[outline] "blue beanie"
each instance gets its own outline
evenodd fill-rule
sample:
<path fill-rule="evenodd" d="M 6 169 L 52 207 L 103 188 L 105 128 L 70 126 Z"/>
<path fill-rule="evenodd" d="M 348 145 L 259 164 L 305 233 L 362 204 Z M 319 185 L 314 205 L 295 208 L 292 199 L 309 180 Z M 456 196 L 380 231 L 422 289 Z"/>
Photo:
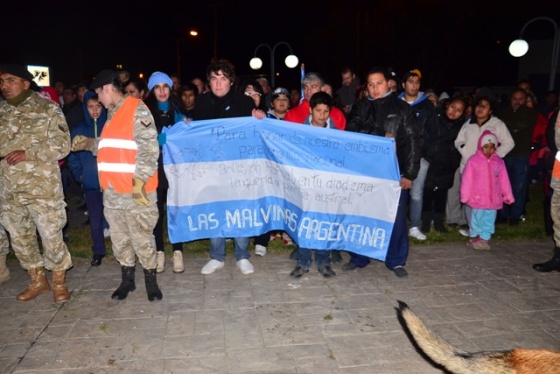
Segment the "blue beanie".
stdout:
<path fill-rule="evenodd" d="M 150 77 L 148 83 L 148 88 L 150 92 L 156 84 L 161 83 L 166 83 L 168 84 L 170 88 L 174 85 L 170 77 L 166 74 L 162 72 L 156 71 Z"/>

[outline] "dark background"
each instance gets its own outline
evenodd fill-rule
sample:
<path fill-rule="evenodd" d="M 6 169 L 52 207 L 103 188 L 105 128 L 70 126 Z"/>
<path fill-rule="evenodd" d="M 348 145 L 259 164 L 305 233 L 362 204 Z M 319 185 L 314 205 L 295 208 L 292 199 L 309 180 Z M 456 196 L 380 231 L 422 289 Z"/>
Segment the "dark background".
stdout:
<path fill-rule="evenodd" d="M 307 70 L 319 72 L 338 89 L 340 85 L 340 70 L 345 66 L 354 67 L 362 80 L 370 66 L 379 65 L 393 68 L 400 76 L 407 70 L 419 68 L 423 75 L 423 88 L 435 88 L 437 92 L 450 91 L 457 86 L 511 86 L 516 84 L 518 60 L 510 56 L 507 49 L 511 41 L 517 38 L 524 24 L 533 17 L 548 16 L 560 23 L 560 0 L 506 1 L 377 0 L 294 1 L 290 0 L 260 1 L 209 0 L 193 1 L 167 0 L 56 1 L 11 1 L 1 7 L 0 61 L 26 64 L 47 65 L 51 67 L 51 84 L 58 79 L 70 84 L 92 78 L 99 70 L 119 66 L 136 76 L 142 72 L 146 78 L 154 71 L 177 72 L 177 44 L 181 59 L 181 73 L 183 81 L 205 74 L 205 68 L 216 50 L 217 56 L 230 59 L 236 66 L 237 74 L 242 77 L 255 74 L 270 75 L 270 53 L 263 47 L 257 52 L 264 65 L 259 71 L 252 71 L 248 64 L 257 45 L 264 42 L 272 46 L 281 41 L 288 42 Z M 289 50 L 284 46 L 278 46 L 275 56 L 276 86 L 299 87 L 300 69 L 287 69 L 283 61 Z M 549 22 L 539 21 L 528 27 L 524 35 L 526 40 L 553 39 L 553 29 Z M 186 35 L 191 28 L 197 29 L 200 35 L 194 39 Z"/>

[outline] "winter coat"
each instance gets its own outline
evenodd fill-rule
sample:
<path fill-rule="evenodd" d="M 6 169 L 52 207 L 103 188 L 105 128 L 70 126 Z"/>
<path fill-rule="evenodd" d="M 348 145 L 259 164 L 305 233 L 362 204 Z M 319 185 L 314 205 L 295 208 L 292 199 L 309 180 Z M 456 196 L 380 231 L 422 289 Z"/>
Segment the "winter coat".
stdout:
<path fill-rule="evenodd" d="M 505 123 L 496 117 L 492 116 L 480 127 L 474 118 L 464 123 L 455 141 L 455 146 L 461 154 L 460 170 L 462 171 L 469 157 L 476 153 L 478 141 L 482 133 L 486 130 L 491 131 L 497 138 L 499 143 L 496 148 L 496 152 L 501 159 L 512 150 L 515 145 L 514 141 Z"/>
<path fill-rule="evenodd" d="M 146 104 L 150 110 L 154 119 L 158 134 L 162 134 L 162 129 L 171 127 L 176 123 L 183 121 L 186 117 L 186 115 L 182 113 L 180 107 L 173 102 L 171 96 L 169 101 L 165 103 L 158 102 L 153 95 L 147 100 Z M 160 146 L 160 153 L 158 159 L 158 189 L 164 190 L 168 190 L 168 182 L 165 173 L 163 162 L 163 154 Z"/>
<path fill-rule="evenodd" d="M 75 181 L 81 184 L 84 193 L 93 192 L 101 192 L 99 181 L 97 162 L 97 158 L 91 151 L 83 151 L 71 152 L 68 159 L 69 168 Z M 95 127 L 93 119 L 91 118 L 87 109 L 87 103 L 90 98 L 96 94 L 92 91 L 88 91 L 84 96 L 83 107 L 84 116 L 85 120 L 77 125 L 71 133 L 72 140 L 75 136 L 82 135 L 91 138 L 97 138 L 100 136 L 107 119 L 107 113 L 106 109 L 102 107 L 100 116 L 97 120 L 97 132 L 95 132 Z"/>
<path fill-rule="evenodd" d="M 506 125 L 515 143 L 515 147 L 509 152 L 508 156 L 515 156 L 528 157 L 531 155 L 532 137 L 537 120 L 538 113 L 536 109 L 521 105 L 515 112 L 511 106 L 508 106 L 499 111 L 497 115 Z"/>
<path fill-rule="evenodd" d="M 254 107 L 254 103 L 253 99 L 231 88 L 228 93 L 222 97 L 217 97 L 211 92 L 197 97 L 196 109 L 192 119 L 195 120 L 201 120 L 250 116 Z"/>
<path fill-rule="evenodd" d="M 310 105 L 308 101 L 304 99 L 300 104 L 294 108 L 290 109 L 287 113 L 284 119 L 285 120 L 290 122 L 294 122 L 299 124 L 303 124 L 305 120 L 309 115 L 310 113 L 309 109 Z M 346 118 L 343 112 L 339 109 L 335 107 L 332 107 L 329 115 L 332 119 L 334 124 L 337 128 L 341 130 L 345 130 L 347 122 Z"/>
<path fill-rule="evenodd" d="M 512 204 L 515 200 L 512 191 L 505 164 L 502 158 L 495 152 L 488 158 L 483 154 L 482 145 L 482 140 L 489 136 L 494 138 L 493 144 L 497 143 L 496 136 L 491 132 L 487 130 L 479 137 L 478 148 L 475 154 L 469 158 L 463 171 L 462 175 L 460 193 L 462 203 L 467 205 L 474 209 L 480 209 L 497 210 L 502 209 L 503 203 Z"/>
<path fill-rule="evenodd" d="M 451 121 L 447 116 L 443 107 L 438 107 L 436 110 L 438 121 L 435 123 L 431 121 L 427 122 L 423 133 L 424 147 L 423 156 L 430 164 L 424 186 L 424 188 L 429 190 L 440 189 L 448 189 L 452 187 L 455 173 L 460 163 L 461 155 L 455 147 L 454 142 L 460 130 L 465 119 L 462 117 Z"/>
<path fill-rule="evenodd" d="M 367 99 L 357 101 L 352 107 L 351 111 L 348 116 L 346 131 L 356 132 L 385 137 L 387 133 L 392 134 L 395 139 L 397 151 L 396 152 L 401 176 L 412 181 L 416 178 L 420 167 L 421 150 L 422 144 L 421 133 L 418 127 L 416 119 L 409 105 L 405 102 L 399 99 L 395 93 L 391 93 L 383 97 L 375 100 Z"/>

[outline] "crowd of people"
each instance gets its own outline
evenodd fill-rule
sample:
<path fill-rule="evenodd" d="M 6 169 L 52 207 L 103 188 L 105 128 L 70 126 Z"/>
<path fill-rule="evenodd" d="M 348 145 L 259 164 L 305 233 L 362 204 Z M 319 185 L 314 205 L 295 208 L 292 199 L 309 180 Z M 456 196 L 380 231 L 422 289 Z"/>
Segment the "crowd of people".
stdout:
<path fill-rule="evenodd" d="M 73 264 L 66 243 L 65 189 L 73 182 L 81 187 L 91 233 L 93 268 L 101 265 L 106 253 L 105 239 L 110 236 L 114 255 L 121 266 L 122 281 L 111 297 L 122 301 L 135 289 L 136 258 L 142 267 L 149 301 L 163 299 L 156 275 L 165 271 L 165 224 L 168 183 L 163 167 L 161 150 L 166 141 L 164 128 L 193 121 L 248 116 L 281 120 L 338 131 L 349 131 L 394 139 L 400 174 L 401 195 L 384 265 L 398 277 L 405 277 L 410 238 L 423 241 L 433 230 L 446 235 L 452 227 L 468 238 L 468 245 L 477 250 L 490 250 L 490 240 L 497 224 L 519 225 L 524 219 L 529 184 L 540 179 L 546 188 L 544 229 L 556 242 L 552 260 L 532 266 L 537 272 L 560 271 L 560 191 L 560 161 L 556 156 L 560 142 L 559 102 L 557 92 L 548 92 L 541 105 L 527 80 L 520 81 L 503 103 L 487 86 L 470 92 L 440 93 L 422 87 L 422 72 L 413 68 L 400 76 L 380 66 L 369 69 L 363 84 L 350 67 L 340 70 L 341 86 L 335 91 L 319 73 L 309 72 L 302 79 L 300 88 L 271 87 L 265 77 L 239 82 L 231 61 L 215 58 L 208 67 L 206 74 L 181 85 L 180 77 L 160 71 L 152 72 L 147 82 L 123 71 L 103 70 L 92 80 L 69 87 L 58 81 L 53 87 L 36 87 L 31 74 L 23 66 L 8 64 L 0 65 L 0 170 L 1 174 L 0 201 L 0 284 L 9 278 L 6 260 L 10 246 L 30 278 L 30 285 L 16 298 L 25 302 L 51 290 L 46 271 L 52 271 L 52 290 L 56 303 L 70 299 L 64 275 Z M 331 265 L 343 261 L 339 251 L 296 247 L 289 257 L 296 261 L 290 275 L 297 278 L 309 271 L 313 261 L 324 278 L 337 275 Z M 232 238 L 237 266 L 244 275 L 254 273 L 249 245 L 253 238 L 255 256 L 266 256 L 269 241 L 279 237 L 287 244 L 294 244 L 288 233 L 275 231 L 255 237 Z M 226 238 L 210 238 L 210 259 L 200 272 L 207 276 L 225 266 Z M 366 267 L 372 259 L 352 252 L 349 261 L 341 266 L 343 272 Z M 184 272 L 183 243 L 173 243 L 172 271 L 178 273 Z"/>

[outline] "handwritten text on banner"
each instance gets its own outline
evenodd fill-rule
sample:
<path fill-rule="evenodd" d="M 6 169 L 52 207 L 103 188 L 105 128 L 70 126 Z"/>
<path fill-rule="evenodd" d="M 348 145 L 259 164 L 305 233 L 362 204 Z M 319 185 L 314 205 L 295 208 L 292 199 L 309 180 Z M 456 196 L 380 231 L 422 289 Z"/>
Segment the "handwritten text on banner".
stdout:
<path fill-rule="evenodd" d="M 181 122 L 166 131 L 166 143 L 163 148 L 164 166 L 169 185 L 167 205 L 169 236 L 173 243 L 213 237 L 249 237 L 275 230 L 285 230 L 301 247 L 317 249 L 343 249 L 384 261 L 394 221 L 400 192 L 398 167 L 392 139 L 302 125 L 270 119 L 258 120 L 251 117 L 191 122 L 190 126 Z"/>

